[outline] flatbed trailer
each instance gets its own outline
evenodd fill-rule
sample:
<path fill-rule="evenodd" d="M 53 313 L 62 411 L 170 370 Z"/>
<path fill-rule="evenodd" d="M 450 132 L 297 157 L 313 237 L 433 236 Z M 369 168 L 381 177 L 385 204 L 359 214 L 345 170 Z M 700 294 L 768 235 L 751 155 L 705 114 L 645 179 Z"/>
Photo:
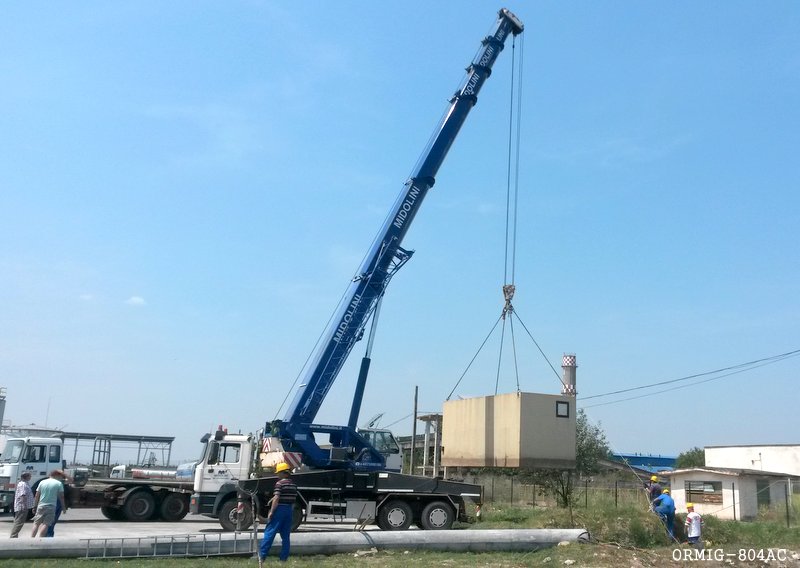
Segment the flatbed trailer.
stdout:
<path fill-rule="evenodd" d="M 178 521 L 184 518 L 189 510 L 189 500 L 192 492 L 193 482 L 174 480 L 115 478 L 90 478 L 86 485 L 79 487 L 69 485 L 66 492 L 67 506 L 75 508 L 100 508 L 103 515 L 110 520 L 121 521 L 144 521 L 156 519 L 167 521 Z"/>

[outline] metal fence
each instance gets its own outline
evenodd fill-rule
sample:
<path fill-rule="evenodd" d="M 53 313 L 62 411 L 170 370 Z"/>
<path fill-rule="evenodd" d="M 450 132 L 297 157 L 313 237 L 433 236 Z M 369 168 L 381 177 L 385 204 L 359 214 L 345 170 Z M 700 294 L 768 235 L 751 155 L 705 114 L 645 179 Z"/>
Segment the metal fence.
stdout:
<path fill-rule="evenodd" d="M 544 485 L 521 480 L 513 476 L 495 475 L 484 475 L 480 476 L 467 476 L 463 481 L 483 485 L 483 501 L 488 504 L 527 507 L 553 507 L 557 505 L 556 495 Z M 588 507 L 604 507 L 647 506 L 648 499 L 642 484 L 634 482 L 615 480 L 592 481 L 588 480 L 574 480 L 574 505 Z"/>

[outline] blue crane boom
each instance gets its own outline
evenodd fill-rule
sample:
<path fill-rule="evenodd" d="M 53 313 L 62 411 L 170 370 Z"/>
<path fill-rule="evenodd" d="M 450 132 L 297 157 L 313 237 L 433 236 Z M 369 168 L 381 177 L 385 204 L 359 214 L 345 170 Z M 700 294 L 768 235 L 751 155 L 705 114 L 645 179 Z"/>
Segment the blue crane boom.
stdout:
<path fill-rule="evenodd" d="M 280 437 L 285 450 L 302 452 L 304 461 L 308 466 L 365 470 L 383 469 L 385 462 L 383 456 L 356 432 L 356 425 L 370 362 L 369 351 L 362 362 L 348 426 L 314 425 L 313 421 L 355 343 L 362 338 L 366 324 L 378 305 L 391 278 L 413 253 L 402 248 L 401 243 L 428 191 L 434 185 L 437 172 L 470 111 L 477 101 L 477 97 L 508 37 L 523 32 L 523 26 L 519 19 L 507 9 L 501 9 L 495 24 L 468 68 L 465 76 L 435 132 L 398 196 L 383 225 L 319 343 L 293 400 L 283 420 L 267 424 L 273 435 Z M 328 433 L 332 448 L 322 450 L 315 441 L 313 433 Z"/>

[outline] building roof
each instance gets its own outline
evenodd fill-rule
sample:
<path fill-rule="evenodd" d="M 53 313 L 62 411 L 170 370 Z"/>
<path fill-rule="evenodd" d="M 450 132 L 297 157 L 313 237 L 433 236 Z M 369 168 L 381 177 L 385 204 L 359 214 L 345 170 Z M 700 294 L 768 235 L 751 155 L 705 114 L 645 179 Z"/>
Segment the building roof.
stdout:
<path fill-rule="evenodd" d="M 598 463 L 602 468 L 610 470 L 627 471 L 631 471 L 631 470 L 643 479 L 647 479 L 654 471 L 644 467 L 625 463 L 617 460 L 599 459 Z"/>
<path fill-rule="evenodd" d="M 662 474 L 669 477 L 686 473 L 699 472 L 703 472 L 714 473 L 723 475 L 736 476 L 744 475 L 759 476 L 800 479 L 800 476 L 783 473 L 751 469 L 716 467 L 697 467 L 695 468 L 689 468 L 674 470 Z"/>
<path fill-rule="evenodd" d="M 800 444 L 794 444 L 788 443 L 786 444 L 751 444 L 729 445 L 722 445 L 704 446 L 704 449 L 711 449 L 734 448 L 762 447 L 796 447 L 800 448 Z"/>
<path fill-rule="evenodd" d="M 637 468 L 651 474 L 674 469 L 676 457 L 672 456 L 657 455 L 637 453 L 612 453 L 610 457 L 615 460 Z"/>

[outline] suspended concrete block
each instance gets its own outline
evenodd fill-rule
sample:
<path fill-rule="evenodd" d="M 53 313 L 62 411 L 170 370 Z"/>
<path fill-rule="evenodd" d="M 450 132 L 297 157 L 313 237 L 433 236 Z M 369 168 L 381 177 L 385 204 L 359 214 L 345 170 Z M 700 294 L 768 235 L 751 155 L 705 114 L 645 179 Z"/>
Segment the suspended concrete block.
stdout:
<path fill-rule="evenodd" d="M 576 410 L 574 397 L 533 393 L 511 393 L 507 394 L 445 401 L 443 411 L 442 439 L 443 447 L 442 462 L 443 466 L 478 467 L 543 468 L 566 469 L 575 467 L 576 439 Z"/>

